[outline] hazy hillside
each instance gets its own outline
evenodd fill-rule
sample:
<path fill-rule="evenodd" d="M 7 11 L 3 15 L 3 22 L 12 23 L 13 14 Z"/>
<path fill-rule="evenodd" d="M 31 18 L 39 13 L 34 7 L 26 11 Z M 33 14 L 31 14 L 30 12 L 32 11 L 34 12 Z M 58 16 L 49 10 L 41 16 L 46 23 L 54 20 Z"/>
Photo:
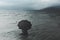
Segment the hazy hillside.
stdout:
<path fill-rule="evenodd" d="M 46 8 L 45 8 L 39 11 L 42 11 L 52 13 L 60 13 L 60 6 L 54 6 Z"/>

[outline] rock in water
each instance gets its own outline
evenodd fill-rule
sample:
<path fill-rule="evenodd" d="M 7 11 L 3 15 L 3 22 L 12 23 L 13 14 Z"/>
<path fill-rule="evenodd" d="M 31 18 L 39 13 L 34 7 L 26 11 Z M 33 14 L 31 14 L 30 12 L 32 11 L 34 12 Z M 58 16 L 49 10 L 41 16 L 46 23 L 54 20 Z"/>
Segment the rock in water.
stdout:
<path fill-rule="evenodd" d="M 30 21 L 26 20 L 21 20 L 23 21 L 19 21 L 18 24 L 19 29 L 23 29 L 27 30 L 31 29 L 32 24 L 31 23 Z"/>

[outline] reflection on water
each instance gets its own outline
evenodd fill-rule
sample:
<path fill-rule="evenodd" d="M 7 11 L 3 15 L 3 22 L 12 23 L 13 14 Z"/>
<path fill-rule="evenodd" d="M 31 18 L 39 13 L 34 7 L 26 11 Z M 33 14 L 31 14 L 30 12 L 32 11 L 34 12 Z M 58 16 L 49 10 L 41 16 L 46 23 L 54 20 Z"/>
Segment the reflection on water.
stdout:
<path fill-rule="evenodd" d="M 3 33 L 3 34 L 0 34 L 1 35 L 0 37 L 1 37 L 1 40 L 4 40 L 5 39 L 6 40 L 7 39 L 7 40 L 11 40 L 12 39 L 12 40 L 17 40 L 18 39 L 18 40 L 31 40 L 34 39 L 35 40 L 35 38 L 37 38 L 38 35 L 38 38 L 41 37 L 39 35 L 41 33 L 39 31 L 41 31 L 42 28 L 44 28 L 43 30 L 46 30 L 47 29 L 46 27 L 49 27 L 48 30 L 53 30 L 54 27 L 56 27 L 58 25 L 58 23 L 60 23 L 60 16 L 57 16 L 56 14 L 50 14 L 50 13 L 46 13 L 46 12 L 36 12 L 36 11 L 20 11 L 19 13 L 18 11 L 2 11 L 0 12 L 0 33 Z M 32 30 L 28 32 L 32 34 L 29 34 L 31 36 L 24 38 L 23 35 L 22 38 L 19 39 L 20 35 L 17 35 L 21 33 L 21 30 L 18 30 L 18 28 L 17 28 L 17 24 L 20 20 L 26 19 L 28 20 L 31 21 L 33 26 L 32 26 Z M 3 33 L 3 32 L 8 32 L 8 33 Z M 50 28 L 52 27 L 52 29 L 49 29 Z M 34 35 L 38 34 L 37 36 Z M 43 25 L 43 24 L 45 24 Z M 6 36 L 4 37 L 4 36 Z M 9 37 L 7 38 L 7 37 Z M 53 26 L 53 27 L 52 27 Z M 45 28 L 46 28 L 46 29 Z M 34 31 L 35 30 L 35 31 Z M 32 33 L 31 32 L 32 32 Z M 35 36 L 35 37 L 34 36 Z M 34 38 L 33 38 L 34 37 Z M 38 39 L 37 40 L 38 40 Z"/>
<path fill-rule="evenodd" d="M 36 25 L 42 24 L 46 22 L 51 21 L 51 18 L 55 19 L 53 18 L 56 17 L 58 14 L 57 15 L 53 13 L 40 12 L 38 11 L 39 12 L 33 11 L 19 11 L 21 12 L 17 11 L 0 11 L 0 29 L 1 33 L 3 28 L 4 30 L 2 31 L 7 31 L 15 29 L 17 29 L 17 23 L 21 20 L 26 19 L 32 22 L 33 26 Z"/>
<path fill-rule="evenodd" d="M 2 31 L 7 31 L 15 29 L 17 29 L 17 25 L 18 21 L 25 19 L 26 19 L 32 22 L 33 26 L 34 25 L 45 23 L 44 21 L 50 20 L 49 19 L 49 18 L 48 14 L 43 14 L 39 12 L 38 13 L 34 12 L 26 11 L 16 12 L 18 11 L 14 12 L 16 11 L 1 11 L 0 14 L 0 27 L 1 33 L 3 28 L 4 30 Z M 39 22 L 40 22 L 40 23 L 39 24 Z"/>

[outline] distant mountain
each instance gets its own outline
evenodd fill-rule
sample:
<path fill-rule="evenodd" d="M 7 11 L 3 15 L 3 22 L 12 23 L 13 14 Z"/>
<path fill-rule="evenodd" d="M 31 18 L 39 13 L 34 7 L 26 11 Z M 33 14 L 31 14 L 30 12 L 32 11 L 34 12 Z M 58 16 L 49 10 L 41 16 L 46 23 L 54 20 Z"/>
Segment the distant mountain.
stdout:
<path fill-rule="evenodd" d="M 46 8 L 39 10 L 43 12 L 54 13 L 60 13 L 60 6 L 54 6 Z"/>

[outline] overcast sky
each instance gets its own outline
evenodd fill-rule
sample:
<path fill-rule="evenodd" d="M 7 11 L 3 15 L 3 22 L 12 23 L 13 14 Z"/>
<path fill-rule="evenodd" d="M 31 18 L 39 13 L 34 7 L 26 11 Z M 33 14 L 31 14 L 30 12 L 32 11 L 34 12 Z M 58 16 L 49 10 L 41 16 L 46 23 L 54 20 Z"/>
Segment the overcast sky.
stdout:
<path fill-rule="evenodd" d="M 17 9 L 21 9 L 19 10 L 23 9 L 26 10 L 24 9 L 29 10 L 37 10 L 51 6 L 58 5 L 60 5 L 60 0 L 0 0 L 0 9 L 15 9 L 13 10 Z"/>

